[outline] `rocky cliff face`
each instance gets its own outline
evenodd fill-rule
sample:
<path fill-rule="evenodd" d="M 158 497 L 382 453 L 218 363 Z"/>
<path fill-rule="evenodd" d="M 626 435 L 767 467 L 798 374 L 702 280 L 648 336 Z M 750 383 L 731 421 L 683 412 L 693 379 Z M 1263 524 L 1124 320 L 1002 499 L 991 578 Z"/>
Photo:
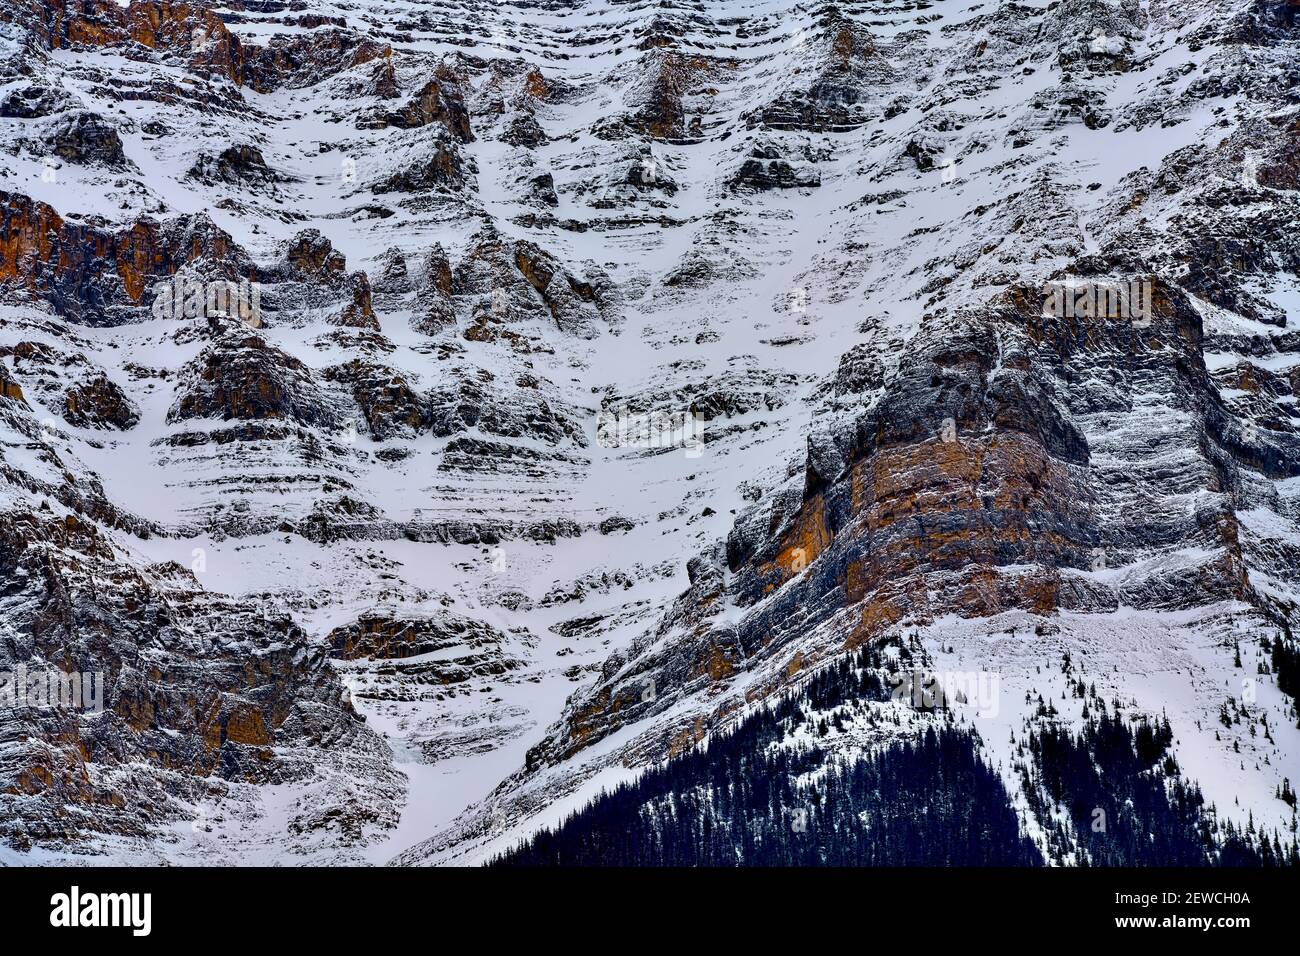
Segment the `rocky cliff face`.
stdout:
<path fill-rule="evenodd" d="M 99 674 L 102 707 L 0 707 L 0 859 L 46 860 L 93 852 L 126 861 L 468 862 L 489 858 L 596 789 L 695 745 L 848 653 L 908 639 L 940 671 L 998 675 L 997 706 L 965 710 L 1031 841 L 1064 860 L 1016 741 L 1079 725 L 1100 699 L 1116 714 L 1169 718 L 1177 763 L 1221 812 L 1295 840 L 1280 781 L 1300 778 L 1300 729 L 1277 647 L 1293 648 L 1300 560 L 1300 348 L 1296 59 L 1300 35 L 1252 2 L 840 3 L 808 8 L 773 0 L 718 5 L 448 4 L 320 6 L 0 1 L 0 552 L 0 672 Z M 875 703 L 897 738 L 917 732 L 904 701 Z M 846 749 L 889 743 L 876 721 Z"/>

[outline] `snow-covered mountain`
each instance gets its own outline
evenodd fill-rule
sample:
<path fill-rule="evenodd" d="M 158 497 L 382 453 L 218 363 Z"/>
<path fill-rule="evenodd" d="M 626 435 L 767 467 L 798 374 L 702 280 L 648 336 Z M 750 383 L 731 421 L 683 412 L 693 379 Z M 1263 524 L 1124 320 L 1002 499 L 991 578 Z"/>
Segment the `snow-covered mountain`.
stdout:
<path fill-rule="evenodd" d="M 1294 848 L 1300 593 L 1300 28 L 1256 0 L 880 0 L 834 3 L 395 0 L 197 4 L 106 0 L 0 0 L 0 671 L 102 674 L 103 708 L 0 706 L 0 861 L 470 864 L 496 857 L 610 789 L 799 698 L 828 761 L 886 752 L 936 729 L 975 728 L 975 755 L 998 777 L 1022 837 L 1050 862 L 1080 862 L 1081 839 L 1040 755 L 1044 735 L 1083 733 L 1103 713 L 1132 727 L 1169 725 L 1163 782 L 1204 793 L 1210 850 L 1229 830 Z M 843 713 L 811 684 L 852 657 L 895 690 Z M 968 688 L 918 712 L 899 657 L 861 656 L 887 647 Z M 762 747 L 810 745 L 802 716 Z"/>

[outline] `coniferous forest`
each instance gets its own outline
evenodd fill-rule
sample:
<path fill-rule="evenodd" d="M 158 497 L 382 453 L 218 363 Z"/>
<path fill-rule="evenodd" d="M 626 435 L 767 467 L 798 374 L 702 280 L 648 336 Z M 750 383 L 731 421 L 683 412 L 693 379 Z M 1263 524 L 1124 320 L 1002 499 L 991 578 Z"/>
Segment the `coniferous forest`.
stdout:
<path fill-rule="evenodd" d="M 1157 724 L 1143 721 L 1131 726 L 1119 717 L 1103 715 L 1075 735 L 1054 725 L 1040 728 L 1027 742 L 1031 760 L 1018 764 L 1035 817 L 1046 830 L 1052 859 L 1077 865 L 1124 866 L 1258 866 L 1296 863 L 1294 843 L 1285 852 L 1279 836 L 1258 833 L 1252 828 L 1240 833 L 1228 822 L 1221 829 L 1198 788 L 1184 780 L 1168 748 L 1173 734 L 1167 719 Z M 1051 807 L 1064 807 L 1069 822 L 1054 817 Z"/>
<path fill-rule="evenodd" d="M 898 672 L 924 662 L 919 645 L 898 642 L 890 648 L 868 647 L 815 674 L 802 688 L 747 716 L 732 729 L 598 797 L 555 829 L 543 829 L 492 863 L 501 866 L 1039 866 L 1048 861 L 1073 865 L 1266 865 L 1296 863 L 1293 841 L 1284 851 L 1278 836 L 1220 828 L 1197 786 L 1183 779 L 1169 752 L 1170 725 L 1103 714 L 1076 734 L 1043 719 L 1028 737 L 1017 765 L 1029 807 L 1017 812 L 999 774 L 986 762 L 978 734 L 934 711 L 913 736 L 872 748 L 833 751 L 820 744 L 830 727 L 888 712 Z M 1027 821 L 1032 821 L 1044 849 L 1029 838 Z"/>
<path fill-rule="evenodd" d="M 1019 832 L 1018 819 L 997 776 L 981 761 L 971 734 L 948 728 L 926 730 L 920 740 L 894 744 L 845 765 L 831 764 L 815 785 L 795 787 L 793 779 L 822 766 L 824 754 L 816 747 L 803 751 L 754 747 L 763 729 L 753 725 L 700 751 L 657 768 L 637 782 L 598 799 L 555 831 L 544 831 L 499 863 L 512 865 L 769 866 L 899 866 L 1038 865 L 1042 857 Z"/>

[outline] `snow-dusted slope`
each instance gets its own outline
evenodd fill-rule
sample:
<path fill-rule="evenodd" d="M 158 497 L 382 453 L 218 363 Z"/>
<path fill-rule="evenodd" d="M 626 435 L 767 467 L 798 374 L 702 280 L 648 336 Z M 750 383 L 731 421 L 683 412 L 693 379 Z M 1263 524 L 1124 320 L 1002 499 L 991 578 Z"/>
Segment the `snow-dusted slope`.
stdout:
<path fill-rule="evenodd" d="M 1131 713 L 1168 714 L 1180 762 L 1222 812 L 1288 833 L 1294 814 L 1273 793 L 1300 769 L 1294 700 L 1280 692 L 1259 640 L 1291 632 L 1300 564 L 1296 200 L 1300 119 L 1291 89 L 1300 37 L 1245 2 L 568 3 L 388 2 L 199 6 L 5 0 L 0 337 L 5 518 L 2 658 L 108 673 L 107 712 L 54 728 L 28 711 L 0 714 L 4 857 L 94 852 L 126 861 L 476 862 L 612 782 L 697 741 L 843 651 L 892 633 L 920 633 L 938 667 L 1001 675 L 1000 712 L 982 738 L 1015 794 L 1008 740 L 1065 688 L 1062 655 Z M 1041 315 L 1046 281 L 1150 282 L 1149 320 Z M 176 275 L 256 283 L 260 328 L 228 315 L 178 316 L 155 307 L 158 282 Z M 659 415 L 703 440 L 648 442 L 616 436 Z M 86 636 L 107 619 L 110 650 Z"/>

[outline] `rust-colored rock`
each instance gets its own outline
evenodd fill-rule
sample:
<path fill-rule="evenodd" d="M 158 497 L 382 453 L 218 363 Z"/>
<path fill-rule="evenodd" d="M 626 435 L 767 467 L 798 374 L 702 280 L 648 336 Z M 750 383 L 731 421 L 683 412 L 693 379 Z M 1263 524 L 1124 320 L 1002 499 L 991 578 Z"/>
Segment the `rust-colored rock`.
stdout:
<path fill-rule="evenodd" d="M 448 130 L 459 142 L 468 143 L 474 140 L 462 87 L 463 80 L 445 65 L 440 65 L 432 78 L 419 90 L 408 104 L 384 117 L 383 124 L 405 129 L 421 127 L 436 123 Z"/>
<path fill-rule="evenodd" d="M 66 220 L 50 206 L 20 194 L 0 191 L 0 281 L 30 290 L 50 302 L 57 311 L 86 324 L 115 324 L 133 316 L 128 310 L 147 305 L 146 295 L 156 281 L 173 276 L 181 267 L 202 260 L 215 266 L 225 278 L 236 279 L 255 272 L 241 249 L 205 215 L 187 216 L 161 223 L 147 217 L 116 231 Z"/>
<path fill-rule="evenodd" d="M 70 388 L 64 394 L 65 409 L 64 418 L 71 424 L 94 427 L 108 427 L 126 430 L 132 427 L 139 421 L 139 412 L 117 385 L 105 375 L 99 374 Z"/>
<path fill-rule="evenodd" d="M 212 10 L 198 5 L 157 0 L 134 0 L 124 8 L 112 0 L 22 0 L 0 7 L 0 13 L 14 19 L 51 50 L 82 46 L 112 48 L 126 57 L 160 56 L 182 60 L 193 73 L 223 77 L 237 86 L 247 86 L 259 92 L 270 92 L 283 86 L 307 86 L 346 69 L 391 56 L 391 48 L 341 27 L 318 29 L 306 34 L 273 36 L 266 47 L 242 43 Z"/>

